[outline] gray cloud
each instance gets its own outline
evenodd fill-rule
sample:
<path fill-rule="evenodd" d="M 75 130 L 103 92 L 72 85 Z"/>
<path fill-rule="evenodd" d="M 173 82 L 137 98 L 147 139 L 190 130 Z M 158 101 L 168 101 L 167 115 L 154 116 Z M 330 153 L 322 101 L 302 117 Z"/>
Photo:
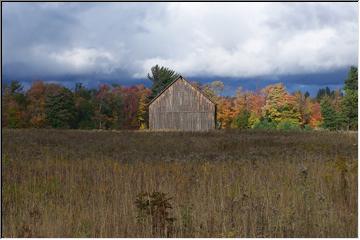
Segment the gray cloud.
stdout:
<path fill-rule="evenodd" d="M 4 3 L 3 14 L 3 66 L 6 74 L 39 76 L 43 74 L 50 75 L 81 74 L 97 74 L 112 75 L 117 72 L 122 72 L 134 78 L 144 78 L 152 65 L 159 63 L 168 66 L 185 75 L 199 76 L 248 77 L 268 75 L 311 73 L 329 71 L 346 67 L 357 63 L 358 41 L 358 22 L 357 3 L 76 3 Z M 22 66 L 18 70 L 15 66 Z"/>

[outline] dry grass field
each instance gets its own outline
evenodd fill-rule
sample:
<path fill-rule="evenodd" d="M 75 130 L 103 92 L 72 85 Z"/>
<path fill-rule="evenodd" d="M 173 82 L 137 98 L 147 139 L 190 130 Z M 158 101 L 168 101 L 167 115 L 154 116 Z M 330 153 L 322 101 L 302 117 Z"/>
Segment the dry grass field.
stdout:
<path fill-rule="evenodd" d="M 4 237 L 214 237 L 357 237 L 357 133 L 305 132 L 219 131 L 203 133 L 159 132 L 130 132 L 59 130 L 5 130 L 2 134 L 2 229 Z"/>

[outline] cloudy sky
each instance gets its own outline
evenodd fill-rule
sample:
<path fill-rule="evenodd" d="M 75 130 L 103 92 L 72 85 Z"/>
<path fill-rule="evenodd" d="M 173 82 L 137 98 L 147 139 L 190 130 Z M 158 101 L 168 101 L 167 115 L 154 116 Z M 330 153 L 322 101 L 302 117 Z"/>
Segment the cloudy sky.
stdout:
<path fill-rule="evenodd" d="M 76 81 L 89 86 L 95 86 L 100 83 L 115 83 L 126 85 L 141 83 L 149 84 L 146 76 L 152 66 L 158 64 L 172 68 L 187 78 L 204 82 L 215 80 L 221 80 L 225 82 L 227 94 L 232 94 L 238 86 L 253 90 L 270 83 L 284 82 L 290 91 L 298 89 L 314 92 L 320 87 L 327 86 L 334 88 L 341 87 L 349 66 L 358 64 L 358 3 L 3 3 L 3 46 L 2 50 L 3 68 L 3 80 L 19 79 L 26 85 L 37 79 L 61 83 L 72 87 Z"/>

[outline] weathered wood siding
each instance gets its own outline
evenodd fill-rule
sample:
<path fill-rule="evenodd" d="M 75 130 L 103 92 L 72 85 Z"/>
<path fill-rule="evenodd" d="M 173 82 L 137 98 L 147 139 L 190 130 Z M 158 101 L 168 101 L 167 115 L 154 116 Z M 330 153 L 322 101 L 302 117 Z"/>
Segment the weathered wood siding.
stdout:
<path fill-rule="evenodd" d="M 180 78 L 176 81 L 150 104 L 149 109 L 149 125 L 150 129 L 167 130 L 201 131 L 211 130 L 215 128 L 215 104 L 213 103 L 184 79 Z"/>

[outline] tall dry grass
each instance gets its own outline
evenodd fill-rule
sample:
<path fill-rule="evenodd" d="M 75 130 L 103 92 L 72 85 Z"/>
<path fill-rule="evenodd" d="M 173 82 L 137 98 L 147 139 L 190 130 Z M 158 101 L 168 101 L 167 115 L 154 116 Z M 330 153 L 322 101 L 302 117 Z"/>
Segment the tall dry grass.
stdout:
<path fill-rule="evenodd" d="M 175 219 L 171 230 L 165 229 L 167 236 L 174 237 L 357 237 L 357 134 L 321 132 L 297 132 L 293 133 L 271 132 L 256 132 L 220 131 L 204 133 L 173 133 L 89 131 L 23 130 L 3 130 L 2 149 L 2 170 L 3 180 L 2 196 L 3 236 L 8 237 L 145 237 L 164 236 L 152 229 L 154 218 L 148 217 L 143 221 L 138 221 L 139 210 L 135 203 L 139 193 L 164 192 L 172 208 L 167 208 L 168 216 Z"/>

